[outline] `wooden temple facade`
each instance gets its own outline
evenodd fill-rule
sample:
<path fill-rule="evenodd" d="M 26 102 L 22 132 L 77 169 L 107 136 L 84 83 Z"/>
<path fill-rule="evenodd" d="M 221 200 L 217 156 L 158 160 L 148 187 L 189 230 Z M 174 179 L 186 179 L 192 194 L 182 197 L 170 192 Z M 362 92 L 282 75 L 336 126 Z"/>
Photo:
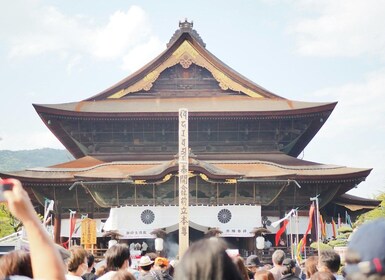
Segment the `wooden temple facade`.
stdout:
<path fill-rule="evenodd" d="M 61 218 L 66 218 L 69 208 L 96 218 L 107 219 L 111 208 L 125 206 L 141 209 L 137 214 L 142 216 L 132 227 L 151 229 L 157 209 L 169 209 L 178 205 L 178 108 L 189 109 L 190 177 L 190 207 L 206 206 L 213 213 L 212 224 L 205 224 L 206 228 L 219 227 L 226 224 L 226 217 L 232 216 L 234 221 L 237 213 L 220 211 L 227 207 L 255 207 L 256 219 L 245 216 L 237 218 L 238 226 L 240 222 L 253 228 L 262 226 L 262 217 L 267 217 L 271 220 L 278 219 L 291 209 L 298 208 L 306 217 L 310 202 L 309 198 L 319 195 L 321 210 L 331 216 L 336 216 L 338 207 L 349 212 L 352 216 L 377 206 L 379 201 L 361 199 L 345 194 L 358 185 L 369 175 L 371 169 L 339 166 L 306 161 L 297 158 L 325 123 L 337 103 L 314 103 L 289 100 L 272 93 L 244 77 L 229 67 L 207 50 L 205 44 L 193 27 L 192 22 L 180 22 L 179 28 L 172 37 L 163 53 L 136 72 L 102 92 L 83 101 L 61 104 L 33 105 L 45 124 L 76 159 L 50 167 L 0 173 L 0 177 L 14 177 L 22 181 L 36 204 L 41 203 L 47 198 L 55 201 L 56 240 L 60 239 Z M 227 236 L 249 237 L 249 228 L 240 230 L 234 225 Z M 159 223 L 155 227 L 172 230 L 172 224 L 178 224 L 178 221 Z M 198 217 L 194 222 L 198 229 L 200 221 Z"/>

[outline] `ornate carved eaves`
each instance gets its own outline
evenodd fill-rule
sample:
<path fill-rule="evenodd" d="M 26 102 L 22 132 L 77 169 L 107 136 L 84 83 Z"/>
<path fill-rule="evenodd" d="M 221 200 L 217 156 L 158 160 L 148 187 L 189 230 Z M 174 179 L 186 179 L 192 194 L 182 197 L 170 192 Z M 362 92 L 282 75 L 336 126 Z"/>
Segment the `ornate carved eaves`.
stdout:
<path fill-rule="evenodd" d="M 205 58 L 193 47 L 189 41 L 184 41 L 172 54 L 168 59 L 151 72 L 146 75 L 143 79 L 109 96 L 108 98 L 115 99 L 121 98 L 128 94 L 140 91 L 146 91 L 150 90 L 162 71 L 179 63 L 183 67 L 187 69 L 193 64 L 195 64 L 206 69 L 211 72 L 214 78 L 218 81 L 219 85 L 222 90 L 227 90 L 229 89 L 237 92 L 241 92 L 255 98 L 264 98 L 264 96 L 257 92 L 250 89 L 235 81 L 216 67 Z"/>

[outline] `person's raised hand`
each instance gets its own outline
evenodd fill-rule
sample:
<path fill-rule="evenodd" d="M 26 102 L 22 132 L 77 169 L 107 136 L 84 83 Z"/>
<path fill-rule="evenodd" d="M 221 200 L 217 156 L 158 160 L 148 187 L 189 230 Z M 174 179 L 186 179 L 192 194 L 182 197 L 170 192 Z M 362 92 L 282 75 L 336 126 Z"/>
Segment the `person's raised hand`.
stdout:
<path fill-rule="evenodd" d="M 5 190 L 3 194 L 7 201 L 8 207 L 11 213 L 17 218 L 21 221 L 24 222 L 32 218 L 37 217 L 34 209 L 29 197 L 27 193 L 23 188 L 20 181 L 16 179 L 4 179 L 0 181 L 0 183 L 7 184 L 13 184 L 12 188 L 9 190 Z"/>

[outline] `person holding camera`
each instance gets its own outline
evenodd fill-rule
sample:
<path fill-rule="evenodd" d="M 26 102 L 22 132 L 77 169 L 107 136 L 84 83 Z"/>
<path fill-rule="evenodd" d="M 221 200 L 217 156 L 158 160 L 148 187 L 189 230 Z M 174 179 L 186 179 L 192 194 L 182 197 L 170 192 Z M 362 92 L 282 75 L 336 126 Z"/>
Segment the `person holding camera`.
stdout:
<path fill-rule="evenodd" d="M 27 193 L 23 188 L 20 181 L 13 179 L 0 179 L 0 186 L 8 186 L 8 188 L 3 188 L 3 195 L 7 203 L 10 212 L 23 223 L 24 229 L 26 230 L 29 242 L 33 277 L 40 280 L 65 280 L 65 267 L 58 251 L 55 247 L 53 240 L 49 236 L 38 217 Z"/>

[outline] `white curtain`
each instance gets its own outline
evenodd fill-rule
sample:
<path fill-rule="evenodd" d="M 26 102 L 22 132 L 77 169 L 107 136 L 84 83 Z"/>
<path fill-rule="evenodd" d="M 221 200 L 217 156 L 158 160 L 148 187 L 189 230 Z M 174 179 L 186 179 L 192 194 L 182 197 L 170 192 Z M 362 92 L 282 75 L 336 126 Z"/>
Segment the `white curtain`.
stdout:
<path fill-rule="evenodd" d="M 124 207 L 110 209 L 110 215 L 104 227 L 104 230 L 118 230 L 126 238 L 155 238 L 150 234 L 154 229 L 165 228 L 167 232 L 178 229 L 178 206 L 126 206 Z M 221 236 L 234 237 L 250 237 L 254 236 L 251 232 L 253 228 L 261 226 L 261 207 L 248 205 L 224 205 L 220 206 L 190 206 L 190 226 L 203 231 L 209 228 L 218 228 L 223 232 Z"/>

